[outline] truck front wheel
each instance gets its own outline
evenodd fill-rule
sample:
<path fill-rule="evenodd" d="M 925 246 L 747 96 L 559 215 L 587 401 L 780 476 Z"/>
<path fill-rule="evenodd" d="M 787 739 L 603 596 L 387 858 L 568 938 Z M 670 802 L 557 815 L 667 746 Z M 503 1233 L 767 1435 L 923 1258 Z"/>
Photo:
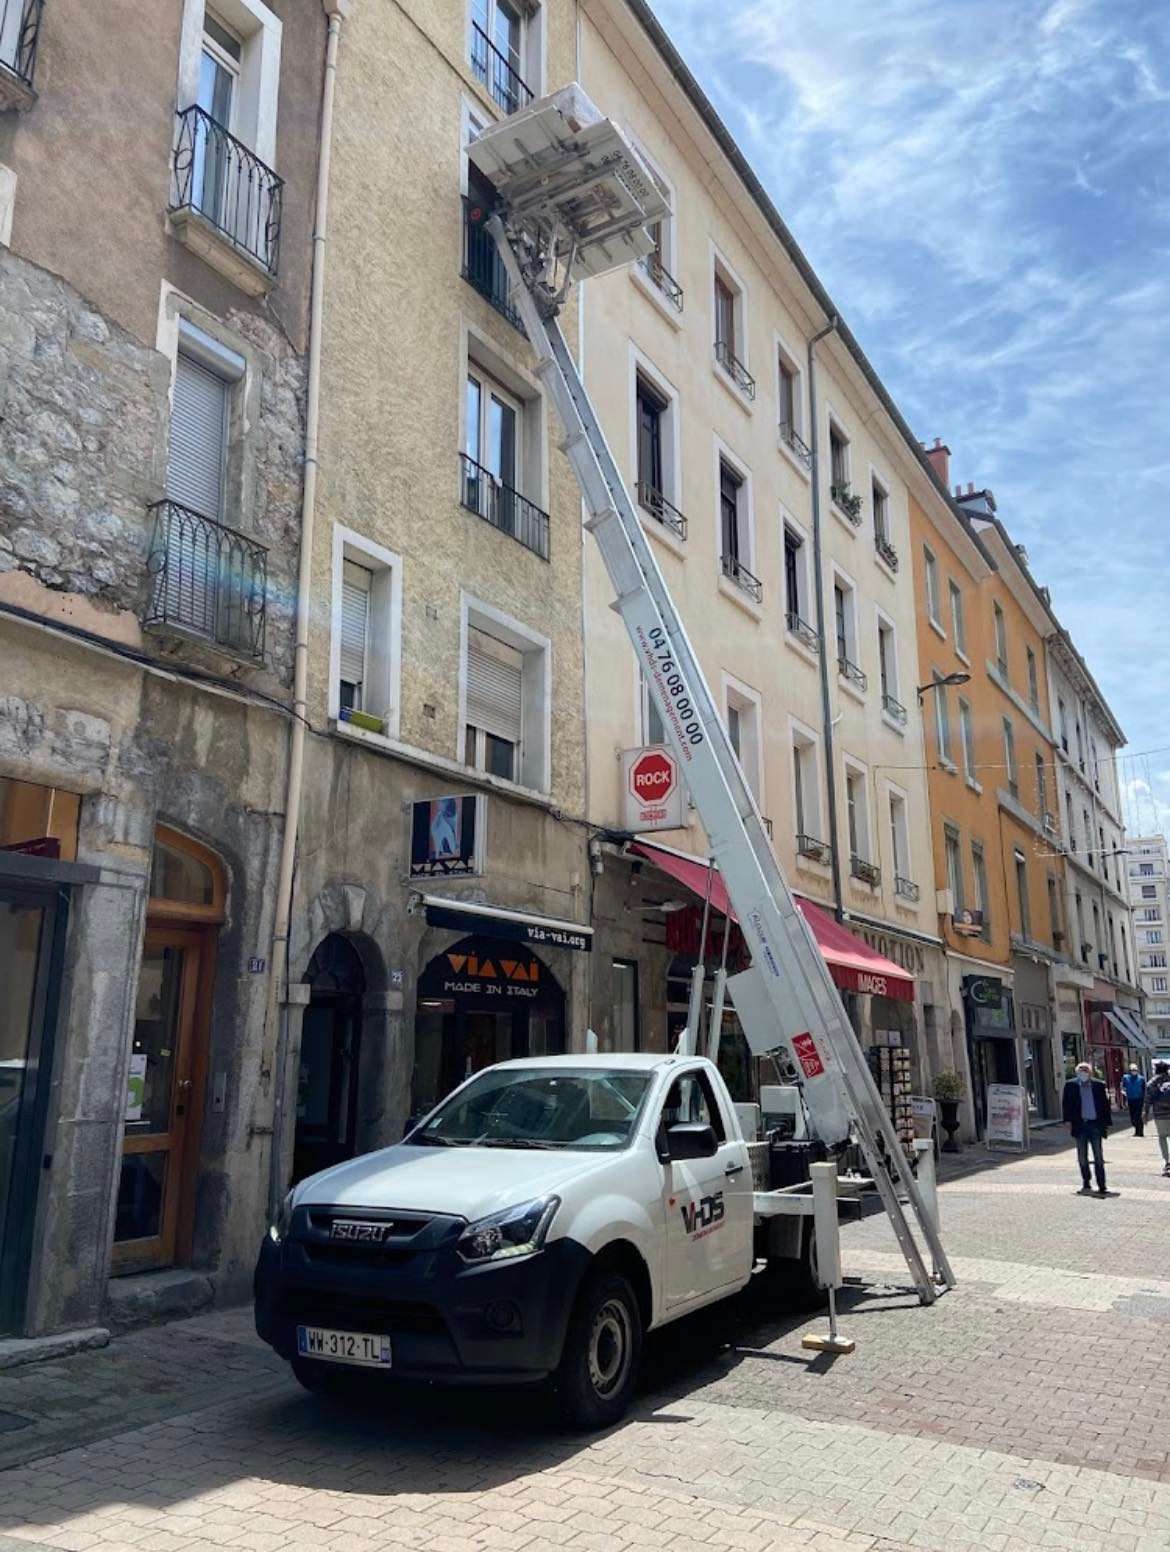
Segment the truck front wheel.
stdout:
<path fill-rule="evenodd" d="M 643 1339 L 642 1323 L 637 1298 L 629 1281 L 617 1271 L 600 1270 L 591 1275 L 583 1285 L 570 1321 L 558 1375 L 561 1410 L 569 1424 L 584 1429 L 602 1428 L 617 1422 L 627 1410 L 637 1383 Z"/>

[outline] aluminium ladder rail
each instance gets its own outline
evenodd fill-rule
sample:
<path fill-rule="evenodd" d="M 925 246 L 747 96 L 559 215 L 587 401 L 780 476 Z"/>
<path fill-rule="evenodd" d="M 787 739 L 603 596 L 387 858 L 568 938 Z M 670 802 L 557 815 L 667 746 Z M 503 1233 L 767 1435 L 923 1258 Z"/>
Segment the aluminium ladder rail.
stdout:
<path fill-rule="evenodd" d="M 938 1232 L 923 1201 L 824 960 L 782 874 L 726 730 L 555 315 L 565 295 L 553 297 L 541 273 L 540 255 L 522 260 L 506 227 L 507 203 L 487 221 L 513 288 L 513 297 L 536 357 L 535 372 L 554 400 L 565 434 L 562 446 L 574 470 L 588 511 L 585 527 L 594 534 L 617 596 L 613 607 L 621 615 L 708 838 L 751 955 L 751 966 L 726 982 L 752 1050 L 758 1055 L 785 1046 L 794 1072 L 801 1073 L 806 1104 L 821 1140 L 831 1146 L 847 1142 L 852 1119 L 864 1156 L 923 1304 L 955 1284 Z M 931 1254 L 933 1271 L 929 1273 L 899 1196 L 899 1180 Z"/>

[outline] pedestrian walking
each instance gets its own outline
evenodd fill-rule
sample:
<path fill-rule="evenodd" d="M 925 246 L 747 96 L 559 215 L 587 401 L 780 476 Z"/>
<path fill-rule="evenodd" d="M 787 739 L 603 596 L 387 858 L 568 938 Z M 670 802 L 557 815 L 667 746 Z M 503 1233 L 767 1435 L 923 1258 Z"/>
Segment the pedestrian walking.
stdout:
<path fill-rule="evenodd" d="M 1070 1125 L 1071 1133 L 1076 1142 L 1077 1157 L 1083 1183 L 1080 1194 L 1091 1194 L 1089 1155 L 1091 1149 L 1097 1196 L 1107 1196 L 1103 1143 L 1111 1125 L 1111 1107 L 1105 1084 L 1094 1076 L 1091 1066 L 1085 1061 L 1077 1065 L 1074 1077 L 1066 1082 L 1063 1093 L 1063 1119 Z M 1167 1108 L 1170 1117 L 1170 1102 Z"/>
<path fill-rule="evenodd" d="M 1131 1062 L 1129 1070 L 1123 1077 L 1121 1086 L 1128 1109 L 1135 1137 L 1143 1137 L 1144 1103 L 1147 1084 L 1137 1065 Z"/>
<path fill-rule="evenodd" d="M 1144 1117 L 1154 1121 L 1163 1162 L 1163 1175 L 1170 1176 L 1170 1063 L 1161 1060 L 1154 1063 L 1154 1076 L 1147 1086 L 1144 1101 Z"/>

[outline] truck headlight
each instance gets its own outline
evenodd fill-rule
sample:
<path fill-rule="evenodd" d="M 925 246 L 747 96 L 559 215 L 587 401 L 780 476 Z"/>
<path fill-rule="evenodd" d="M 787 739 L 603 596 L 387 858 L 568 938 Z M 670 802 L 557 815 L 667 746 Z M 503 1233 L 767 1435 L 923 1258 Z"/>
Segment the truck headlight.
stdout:
<path fill-rule="evenodd" d="M 541 1249 L 560 1203 L 557 1196 L 547 1196 L 485 1217 L 471 1224 L 464 1230 L 456 1244 L 456 1251 L 465 1262 L 476 1264 L 499 1261 L 529 1255 Z"/>
<path fill-rule="evenodd" d="M 290 1228 L 293 1209 L 294 1191 L 290 1190 L 287 1194 L 275 1218 L 268 1228 L 268 1237 L 276 1244 L 280 1244 L 286 1236 Z"/>

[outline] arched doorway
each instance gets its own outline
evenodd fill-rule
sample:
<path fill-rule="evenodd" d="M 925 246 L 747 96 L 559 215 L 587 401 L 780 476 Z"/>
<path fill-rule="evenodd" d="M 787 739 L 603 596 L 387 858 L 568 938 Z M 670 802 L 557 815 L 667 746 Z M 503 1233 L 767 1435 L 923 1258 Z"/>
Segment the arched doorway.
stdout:
<path fill-rule="evenodd" d="M 117 1274 L 184 1263 L 190 1256 L 217 938 L 226 909 L 226 876 L 222 863 L 207 847 L 173 829 L 159 825 L 155 832 L 143 949 L 136 994 L 135 1018 L 123 1128 L 123 1152 L 115 1221 L 112 1270 Z"/>
<path fill-rule="evenodd" d="M 468 1075 L 496 1062 L 526 1056 L 561 1054 L 565 1048 L 565 996 L 559 982 L 545 964 L 520 942 L 473 936 L 459 941 L 430 960 L 418 985 L 412 1111 L 417 1116 L 429 1110 Z"/>
<path fill-rule="evenodd" d="M 304 979 L 311 989 L 302 1024 L 293 1167 L 294 1182 L 355 1155 L 356 1147 L 361 1030 L 366 980 L 361 958 L 353 943 L 339 932 L 325 938 L 314 953 Z"/>

